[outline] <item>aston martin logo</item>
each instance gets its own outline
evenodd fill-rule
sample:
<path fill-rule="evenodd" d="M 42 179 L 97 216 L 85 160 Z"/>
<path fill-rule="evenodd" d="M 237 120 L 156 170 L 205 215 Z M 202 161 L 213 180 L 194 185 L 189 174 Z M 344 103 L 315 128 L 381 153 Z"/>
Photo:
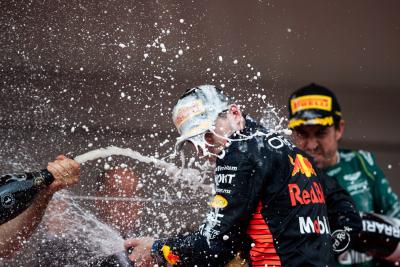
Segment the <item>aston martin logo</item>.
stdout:
<path fill-rule="evenodd" d="M 350 174 L 348 174 L 343 176 L 343 179 L 347 181 L 352 181 L 350 182 L 357 180 L 360 176 L 361 178 L 361 172 L 360 171 Z"/>

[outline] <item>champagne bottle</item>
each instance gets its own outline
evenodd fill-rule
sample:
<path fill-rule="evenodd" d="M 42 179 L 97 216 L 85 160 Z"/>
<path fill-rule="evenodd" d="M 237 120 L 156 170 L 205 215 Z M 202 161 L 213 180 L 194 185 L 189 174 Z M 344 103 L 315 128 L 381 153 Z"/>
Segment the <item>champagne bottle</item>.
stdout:
<path fill-rule="evenodd" d="M 383 259 L 390 262 L 400 262 L 400 220 L 390 217 L 378 214 L 362 212 L 361 214 L 363 229 L 359 235 L 356 246 L 363 252 L 366 252 L 375 257 Z"/>
<path fill-rule="evenodd" d="M 0 177 L 0 225 L 14 218 L 31 205 L 35 197 L 44 186 L 52 184 L 54 178 L 50 172 L 47 169 L 36 172 L 32 172 L 19 174 L 7 174 Z"/>

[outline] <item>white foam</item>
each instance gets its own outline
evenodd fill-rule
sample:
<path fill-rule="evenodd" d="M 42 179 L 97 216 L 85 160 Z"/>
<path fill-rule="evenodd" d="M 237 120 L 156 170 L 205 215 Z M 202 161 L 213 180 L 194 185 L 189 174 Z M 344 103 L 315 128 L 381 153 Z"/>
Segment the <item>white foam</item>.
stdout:
<path fill-rule="evenodd" d="M 64 201 L 68 199 L 69 201 L 65 203 L 65 209 L 61 210 L 56 209 L 45 213 L 44 221 L 49 223 L 54 222 L 62 222 L 66 225 L 64 226 L 62 232 L 63 237 L 68 237 L 72 240 L 82 240 L 83 244 L 87 247 L 93 248 L 92 255 L 87 255 L 91 258 L 104 255 L 110 255 L 124 250 L 123 244 L 124 240 L 120 234 L 120 233 L 108 225 L 102 222 L 91 212 L 80 206 L 77 202 L 73 201 L 75 197 L 66 191 L 65 190 L 58 192 L 54 195 L 53 199 L 60 201 Z"/>
<path fill-rule="evenodd" d="M 209 186 L 204 184 L 205 176 L 203 176 L 200 170 L 191 168 L 180 168 L 174 164 L 165 161 L 151 156 L 145 156 L 136 151 L 128 148 L 122 148 L 114 146 L 110 146 L 106 148 L 102 148 L 90 151 L 74 158 L 74 160 L 81 164 L 93 160 L 103 158 L 107 158 L 111 156 L 126 156 L 144 163 L 151 164 L 155 167 L 164 171 L 166 175 L 170 176 L 175 182 L 179 180 L 188 182 L 189 186 L 193 186 L 197 188 L 202 188 L 207 191 L 209 191 Z"/>

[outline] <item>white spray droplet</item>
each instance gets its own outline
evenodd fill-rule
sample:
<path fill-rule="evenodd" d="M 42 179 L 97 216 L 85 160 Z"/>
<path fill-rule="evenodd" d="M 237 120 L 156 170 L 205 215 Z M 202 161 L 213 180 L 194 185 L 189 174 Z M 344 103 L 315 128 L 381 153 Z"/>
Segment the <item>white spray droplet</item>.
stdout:
<path fill-rule="evenodd" d="M 162 42 L 160 45 L 161 51 L 165 53 L 166 52 L 166 48 L 164 44 Z"/>

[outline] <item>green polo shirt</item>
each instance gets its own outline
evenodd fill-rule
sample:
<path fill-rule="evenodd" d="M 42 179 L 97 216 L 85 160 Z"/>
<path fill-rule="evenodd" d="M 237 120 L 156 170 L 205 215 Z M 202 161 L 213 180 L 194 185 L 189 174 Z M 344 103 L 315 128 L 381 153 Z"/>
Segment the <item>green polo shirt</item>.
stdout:
<path fill-rule="evenodd" d="M 350 194 L 354 201 L 356 206 L 359 211 L 372 212 L 400 218 L 400 210 L 397 196 L 392 190 L 384 174 L 377 164 L 373 155 L 369 152 L 361 150 L 357 151 L 341 149 L 338 152 L 338 163 L 335 165 L 325 170 L 326 174 L 335 178 L 342 187 Z M 357 266 L 355 267 L 374 266 L 371 256 L 353 251 L 350 251 L 343 254 L 339 257 L 339 266 Z"/>

